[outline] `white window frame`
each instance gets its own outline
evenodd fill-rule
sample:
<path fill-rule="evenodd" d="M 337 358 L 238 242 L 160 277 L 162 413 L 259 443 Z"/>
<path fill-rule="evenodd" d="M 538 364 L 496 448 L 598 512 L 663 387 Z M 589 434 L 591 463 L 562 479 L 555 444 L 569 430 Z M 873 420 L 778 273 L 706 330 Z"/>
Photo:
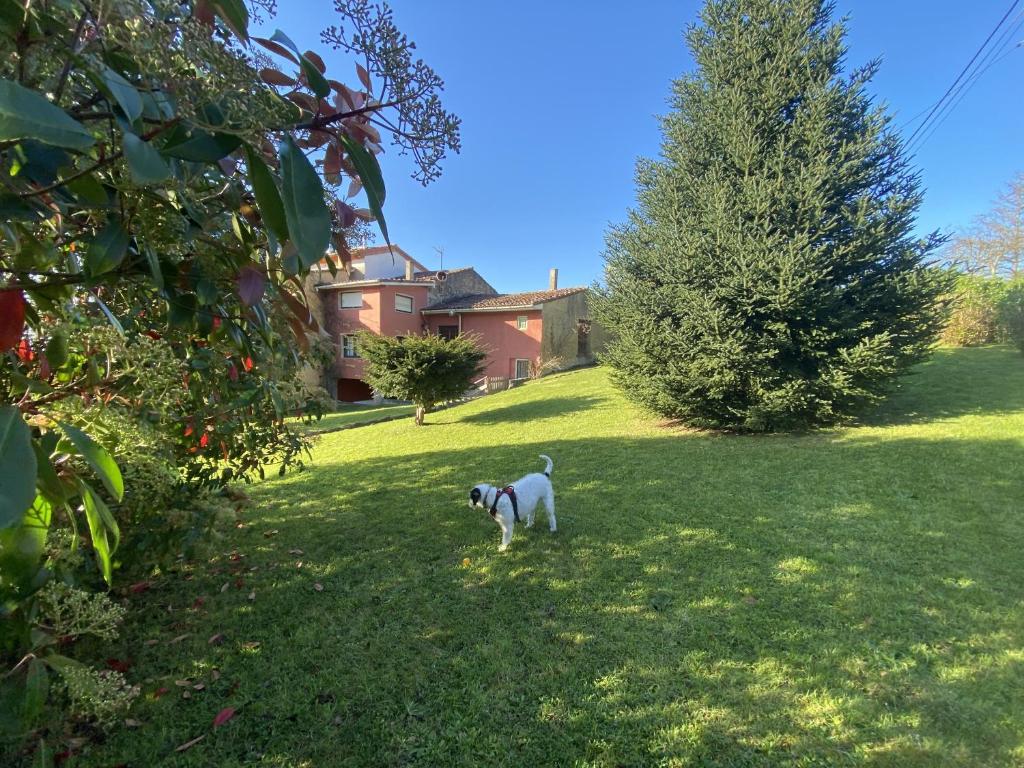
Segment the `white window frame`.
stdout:
<path fill-rule="evenodd" d="M 515 380 L 529 379 L 529 371 L 531 360 L 518 358 L 514 362 L 514 375 Z M 519 376 L 519 363 L 526 363 L 526 376 Z"/>
<path fill-rule="evenodd" d="M 356 346 L 356 336 L 351 334 L 346 334 L 341 336 L 341 345 L 342 357 L 345 359 L 358 359 L 359 357 L 358 350 Z"/>
<path fill-rule="evenodd" d="M 523 331 L 528 330 L 529 317 L 525 315 L 518 315 L 516 319 L 516 323 L 517 329 Z"/>
<path fill-rule="evenodd" d="M 406 314 L 412 314 L 414 310 L 414 300 L 412 296 L 395 293 L 395 311 Z M 402 309 L 398 306 L 399 302 L 399 299 L 408 299 L 409 309 Z"/>
<path fill-rule="evenodd" d="M 342 291 L 339 295 L 338 305 L 339 309 L 360 309 L 363 305 L 363 296 L 362 291 Z M 345 304 L 345 296 L 353 296 L 358 297 L 358 304 Z"/>

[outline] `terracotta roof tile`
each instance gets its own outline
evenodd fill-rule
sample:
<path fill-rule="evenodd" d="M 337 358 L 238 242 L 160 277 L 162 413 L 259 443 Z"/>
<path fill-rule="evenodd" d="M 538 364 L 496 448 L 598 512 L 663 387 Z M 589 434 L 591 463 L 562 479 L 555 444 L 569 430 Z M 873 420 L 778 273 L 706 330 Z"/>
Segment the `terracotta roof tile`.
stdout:
<path fill-rule="evenodd" d="M 537 291 L 506 294 L 477 294 L 455 297 L 427 306 L 424 311 L 443 310 L 479 310 L 528 307 L 585 291 L 585 287 L 574 287 L 554 290 Z"/>

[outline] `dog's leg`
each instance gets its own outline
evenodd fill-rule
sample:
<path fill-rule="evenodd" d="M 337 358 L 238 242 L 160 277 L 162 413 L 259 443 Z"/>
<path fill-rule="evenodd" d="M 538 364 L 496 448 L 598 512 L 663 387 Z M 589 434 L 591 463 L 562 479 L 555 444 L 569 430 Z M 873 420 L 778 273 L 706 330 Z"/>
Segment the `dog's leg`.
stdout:
<path fill-rule="evenodd" d="M 499 518 L 499 522 L 502 532 L 502 541 L 499 547 L 499 552 L 503 552 L 506 551 L 512 538 L 514 524 L 513 521 L 507 521 L 503 518 Z"/>
<path fill-rule="evenodd" d="M 544 501 L 548 516 L 550 531 L 554 533 L 557 529 L 557 526 L 555 514 L 555 503 L 553 489 L 549 488 L 545 494 Z"/>

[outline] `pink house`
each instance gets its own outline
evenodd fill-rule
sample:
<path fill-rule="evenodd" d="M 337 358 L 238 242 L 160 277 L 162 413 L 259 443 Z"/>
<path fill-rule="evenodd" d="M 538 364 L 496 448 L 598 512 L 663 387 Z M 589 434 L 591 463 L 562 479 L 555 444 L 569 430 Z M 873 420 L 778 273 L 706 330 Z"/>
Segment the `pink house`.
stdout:
<path fill-rule="evenodd" d="M 307 371 L 306 382 L 322 385 L 340 401 L 372 400 L 375 395 L 363 379 L 365 363 L 359 356 L 356 334 L 361 330 L 398 337 L 429 332 L 451 337 L 460 334 L 474 334 L 487 352 L 485 375 L 495 378 L 526 379 L 540 366 L 561 368 L 593 362 L 601 332 L 589 322 L 586 288 L 557 289 L 557 270 L 551 270 L 549 290 L 501 295 L 471 267 L 430 271 L 396 245 L 357 249 L 348 270 L 331 277 L 326 260 L 316 267 L 307 282 L 307 294 L 318 321 L 336 345 L 336 359 L 323 371 Z"/>

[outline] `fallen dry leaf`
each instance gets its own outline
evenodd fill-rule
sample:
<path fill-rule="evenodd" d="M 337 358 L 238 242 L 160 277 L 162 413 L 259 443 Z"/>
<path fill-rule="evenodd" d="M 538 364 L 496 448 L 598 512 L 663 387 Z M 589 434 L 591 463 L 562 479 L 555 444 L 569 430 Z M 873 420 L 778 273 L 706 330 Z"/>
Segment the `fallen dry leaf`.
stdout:
<path fill-rule="evenodd" d="M 200 682 L 192 686 L 194 690 L 201 691 L 205 689 L 205 684 Z"/>
<path fill-rule="evenodd" d="M 322 584 L 318 582 L 316 582 L 313 586 L 314 590 L 318 592 L 323 592 L 324 588 Z"/>
<path fill-rule="evenodd" d="M 154 646 L 156 645 L 160 642 L 159 639 L 152 639 L 146 640 L 144 644 L 147 646 Z"/>
<path fill-rule="evenodd" d="M 215 717 L 213 721 L 213 728 L 216 729 L 234 717 L 236 710 L 232 707 L 226 707 L 219 712 Z"/>
<path fill-rule="evenodd" d="M 303 566 L 303 561 L 297 561 L 296 563 L 296 567 L 297 569 L 301 569 Z"/>
<path fill-rule="evenodd" d="M 274 529 L 264 531 L 263 535 L 265 538 L 269 538 L 278 534 L 280 530 Z"/>
<path fill-rule="evenodd" d="M 247 641 L 240 646 L 244 649 L 254 649 L 260 646 L 260 641 Z"/>
<path fill-rule="evenodd" d="M 212 669 L 211 672 L 211 678 L 215 681 L 219 680 L 219 679 L 221 675 L 218 669 Z"/>
<path fill-rule="evenodd" d="M 187 638 L 190 637 L 190 633 L 185 633 L 174 638 L 167 642 L 168 645 L 178 643 Z"/>
<path fill-rule="evenodd" d="M 304 554 L 303 550 L 296 548 L 289 550 L 289 554 L 294 555 L 300 555 Z"/>
<path fill-rule="evenodd" d="M 175 680 L 175 685 L 179 687 L 188 687 L 192 685 L 191 681 L 187 679 Z"/>
<path fill-rule="evenodd" d="M 187 690 L 182 692 L 182 698 L 185 699 L 190 699 L 191 697 L 191 693 Z"/>
<path fill-rule="evenodd" d="M 151 582 L 147 581 L 143 581 L 132 584 L 128 587 L 130 593 L 137 594 L 143 592 L 147 590 L 151 587 Z"/>
<path fill-rule="evenodd" d="M 141 727 L 142 723 L 137 720 L 128 718 L 124 720 L 124 725 L 129 728 L 136 728 Z"/>
<path fill-rule="evenodd" d="M 254 590 L 249 593 L 248 598 L 249 601 L 254 601 L 256 597 L 256 593 L 255 590 Z"/>
<path fill-rule="evenodd" d="M 754 605 L 758 602 L 757 598 L 752 596 L 748 595 L 742 598 L 743 602 L 748 605 Z"/>
<path fill-rule="evenodd" d="M 222 633 L 218 633 L 208 638 L 208 644 L 213 645 L 218 645 L 224 642 L 225 637 Z"/>
<path fill-rule="evenodd" d="M 230 583 L 229 582 L 225 582 L 221 588 L 220 591 L 222 593 L 226 592 L 229 587 Z"/>
<path fill-rule="evenodd" d="M 205 735 L 202 735 L 179 746 L 174 750 L 177 752 L 181 752 L 185 751 L 193 746 L 205 738 Z"/>

